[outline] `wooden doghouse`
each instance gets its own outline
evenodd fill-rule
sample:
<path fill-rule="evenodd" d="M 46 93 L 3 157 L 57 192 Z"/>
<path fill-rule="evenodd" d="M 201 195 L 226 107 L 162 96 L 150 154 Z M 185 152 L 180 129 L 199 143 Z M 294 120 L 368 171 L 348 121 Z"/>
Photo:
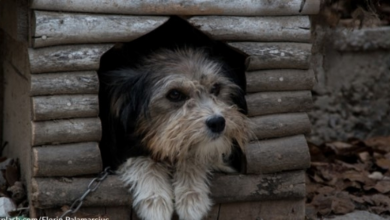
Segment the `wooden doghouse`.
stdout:
<path fill-rule="evenodd" d="M 313 73 L 310 69 L 311 37 L 309 15 L 318 13 L 321 0 L 234 0 L 186 1 L 134 0 L 130 1 L 114 0 L 76 0 L 72 1 L 58 0 L 2 0 L 0 7 L 2 11 L 0 20 L 3 43 L 4 101 L 4 139 L 9 143 L 4 152 L 6 156 L 20 159 L 22 176 L 28 191 L 32 217 L 41 215 L 58 216 L 60 207 L 70 204 L 84 193 L 88 184 L 103 168 L 98 144 L 101 137 L 101 125 L 98 116 L 98 77 L 96 71 L 99 67 L 100 57 L 116 43 L 131 41 L 150 32 L 167 21 L 170 15 L 183 15 L 191 24 L 208 35 L 250 55 L 247 74 L 247 99 L 249 115 L 256 126 L 253 131 L 257 137 L 246 149 L 247 175 L 217 175 L 212 182 L 212 196 L 216 204 L 206 219 L 304 219 L 305 180 L 304 169 L 309 166 L 309 154 L 304 134 L 310 131 L 310 122 L 306 113 L 312 104 L 310 91 L 315 81 Z M 107 216 L 111 219 L 136 219 L 130 210 L 131 196 L 114 175 L 108 177 L 96 191 L 88 196 L 79 212 Z"/>

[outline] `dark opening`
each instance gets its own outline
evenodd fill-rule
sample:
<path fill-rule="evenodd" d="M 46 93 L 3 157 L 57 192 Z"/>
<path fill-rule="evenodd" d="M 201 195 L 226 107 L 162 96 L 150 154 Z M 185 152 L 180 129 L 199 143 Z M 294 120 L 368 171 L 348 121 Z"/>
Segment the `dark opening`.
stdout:
<path fill-rule="evenodd" d="M 118 69 L 129 68 L 135 67 L 147 56 L 160 49 L 174 49 L 186 47 L 203 49 L 212 58 L 217 59 L 225 64 L 229 69 L 229 78 L 235 82 L 246 94 L 245 62 L 247 55 L 229 46 L 223 42 L 214 40 L 194 27 L 185 20 L 176 16 L 172 16 L 167 22 L 151 32 L 131 42 L 118 44 L 102 56 L 100 61 L 99 78 L 101 78 L 101 73 Z M 115 168 L 115 162 L 111 161 L 108 150 L 109 146 L 105 142 L 105 137 L 109 128 L 107 126 L 107 116 L 109 112 L 109 104 L 107 101 L 105 85 L 101 83 L 99 92 L 100 112 L 100 117 L 102 121 L 103 133 L 103 138 L 100 144 L 101 148 L 104 166 L 112 166 Z M 247 107 L 245 102 L 237 106 L 242 109 L 243 113 L 247 114 Z"/>

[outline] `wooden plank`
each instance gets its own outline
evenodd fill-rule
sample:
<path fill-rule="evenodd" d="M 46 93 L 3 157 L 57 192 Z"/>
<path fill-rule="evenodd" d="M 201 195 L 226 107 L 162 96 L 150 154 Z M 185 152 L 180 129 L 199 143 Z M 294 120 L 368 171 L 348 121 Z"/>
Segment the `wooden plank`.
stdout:
<path fill-rule="evenodd" d="M 35 121 L 50 120 L 54 119 L 77 118 L 97 117 L 99 113 L 99 105 L 98 94 L 94 95 L 64 95 L 46 96 L 42 96 L 32 97 L 32 106 L 33 120 Z"/>
<path fill-rule="evenodd" d="M 220 205 L 218 204 L 213 206 L 212 206 L 211 210 L 206 214 L 208 215 L 204 217 L 203 220 L 218 220 L 219 209 Z M 142 219 L 138 217 L 135 210 L 133 208 L 132 212 L 132 216 L 131 220 L 140 220 Z M 174 220 L 179 220 L 178 214 L 174 213 L 171 219 Z"/>
<path fill-rule="evenodd" d="M 298 112 L 305 112 L 310 111 L 313 105 L 311 91 L 291 91 L 289 92 L 266 92 L 254 93 L 246 95 L 246 99 L 248 108 L 248 116 L 257 116 L 262 115 L 279 113 Z"/>
<path fill-rule="evenodd" d="M 255 16 L 268 15 L 287 15 L 310 14 L 318 14 L 320 6 L 320 0 L 300 1 L 302 0 L 276 0 L 272 1 L 264 0 L 220 0 L 210 1 L 196 0 L 192 1 L 180 0 L 161 1 L 159 0 L 135 0 L 131 1 L 113 0 L 109 1 L 103 0 L 83 1 L 81 0 L 69 2 L 58 0 L 33 0 L 31 7 L 37 9 L 53 11 L 70 11 L 85 12 L 102 13 L 125 14 L 131 14 L 148 15 L 153 14 L 174 15 L 251 15 Z"/>
<path fill-rule="evenodd" d="M 99 67 L 100 57 L 114 45 L 112 44 L 106 44 L 96 45 L 93 44 L 89 45 L 82 45 L 60 46 L 51 47 L 36 49 L 29 49 L 29 55 L 30 67 L 31 73 L 37 73 L 69 71 L 97 70 Z"/>
<path fill-rule="evenodd" d="M 98 76 L 95 71 L 87 71 L 83 72 L 70 72 L 58 73 L 36 74 L 31 76 L 31 96 L 46 95 L 52 95 L 75 94 L 98 94 L 99 90 L 99 85 Z"/>
<path fill-rule="evenodd" d="M 98 142 L 87 142 L 85 143 L 81 143 L 39 147 L 34 147 L 32 155 L 33 172 L 33 176 L 72 176 L 92 174 L 99 173 L 102 169 L 102 162 Z"/>
<path fill-rule="evenodd" d="M 23 41 L 18 41 L 14 38 L 3 32 L 2 39 L 2 46 L 0 50 L 3 55 L 4 60 L 0 60 L 0 65 L 3 70 L 4 76 L 4 104 L 3 114 L 4 118 L 3 125 L 3 140 L 8 142 L 1 155 L 10 158 L 18 158 L 20 165 L 20 175 L 24 181 L 27 192 L 31 192 L 31 182 L 30 180 L 32 175 L 31 162 L 31 105 L 30 92 L 29 88 L 30 82 L 30 74 L 28 62 L 27 42 Z M 30 206 L 30 215 L 34 214 L 34 208 Z"/>
<path fill-rule="evenodd" d="M 280 172 L 284 171 L 293 170 L 302 170 L 308 168 L 310 165 L 310 156 L 309 151 L 306 140 L 304 135 L 296 135 L 296 136 L 252 142 L 246 146 L 247 173 L 251 174 L 270 173 Z"/>
<path fill-rule="evenodd" d="M 224 220 L 236 220 L 240 219 L 245 220 L 259 220 L 263 219 L 268 220 L 268 219 L 277 220 L 301 220 L 305 219 L 305 201 L 303 198 L 298 200 L 275 200 L 256 202 L 232 203 L 221 204 L 220 215 L 219 219 Z"/>
<path fill-rule="evenodd" d="M 74 143 L 79 142 L 100 141 L 101 137 L 101 123 L 99 118 L 87 118 L 83 119 L 78 119 L 62 120 L 54 121 L 32 122 L 32 146 L 47 144 Z"/>
<path fill-rule="evenodd" d="M 290 16 L 268 17 L 244 17 L 222 16 L 206 16 L 202 17 L 193 17 L 189 19 L 190 23 L 213 38 L 218 40 L 239 41 L 262 41 L 285 42 L 310 42 L 311 37 L 310 28 L 310 21 L 308 16 Z"/>
<path fill-rule="evenodd" d="M 67 215 L 68 216 L 62 219 L 75 220 L 90 219 L 103 220 L 131 220 L 131 208 L 126 206 L 112 207 L 109 206 L 105 207 L 82 207 L 75 214 L 71 214 Z M 62 215 L 64 211 L 60 208 L 51 208 L 42 210 L 43 214 L 41 219 L 44 219 L 44 217 L 47 217 L 55 219 L 57 216 L 57 220 Z"/>
<path fill-rule="evenodd" d="M 370 28 L 349 30 L 350 29 L 340 29 L 334 32 L 334 36 L 332 36 L 334 46 L 337 50 L 342 51 L 360 51 L 379 50 L 383 49 L 387 50 L 390 49 L 390 27 L 385 26 L 383 27 Z"/>
<path fill-rule="evenodd" d="M 0 29 L 4 30 L 7 34 L 15 40 L 21 42 L 28 43 L 29 29 L 29 0 L 17 0 L 19 1 L 11 0 L 2 0 L 0 3 Z"/>
<path fill-rule="evenodd" d="M 309 69 L 310 65 L 311 51 L 311 44 L 303 43 L 270 43 L 248 42 L 232 42 L 234 43 L 229 43 L 229 45 L 246 53 L 250 56 L 249 61 L 248 70 L 271 69 Z"/>
<path fill-rule="evenodd" d="M 286 172 L 274 174 L 250 175 L 224 175 L 215 177 L 211 184 L 212 197 L 216 203 L 238 202 L 253 201 L 261 201 L 282 199 L 305 198 L 305 171 L 289 171 L 291 172 Z"/>
<path fill-rule="evenodd" d="M 304 171 L 294 171 L 275 174 L 253 175 L 218 175 L 213 178 L 211 186 L 212 197 L 216 203 L 254 201 L 261 201 L 277 199 L 282 199 L 305 198 L 305 175 Z M 92 178 L 80 178 L 72 178 L 66 181 L 56 178 L 34 178 L 32 181 L 33 185 L 32 198 L 34 207 L 41 208 L 49 208 L 69 204 L 82 195 Z M 118 176 L 112 175 L 102 182 L 98 190 L 88 196 L 84 202 L 84 206 L 122 206 L 131 204 L 130 194 L 119 179 Z"/>
<path fill-rule="evenodd" d="M 252 93 L 252 92 L 271 91 L 286 91 L 307 90 L 311 90 L 315 84 L 316 80 L 314 75 L 313 70 L 278 69 L 279 70 L 265 70 L 246 72 L 247 86 L 247 92 Z"/>
<path fill-rule="evenodd" d="M 32 31 L 33 39 L 33 47 L 40 47 L 56 45 L 71 44 L 94 43 L 123 42 L 128 42 L 144 35 L 155 29 L 167 21 L 169 17 L 145 16 L 134 16 L 112 15 L 82 14 L 56 12 L 34 11 L 33 14 L 34 15 Z"/>
<path fill-rule="evenodd" d="M 32 181 L 33 189 L 32 194 L 33 206 L 39 208 L 48 208 L 59 207 L 71 204 L 82 195 L 85 191 L 92 178 L 81 178 L 70 178 L 66 179 L 56 178 L 33 178 Z M 131 206 L 131 197 L 126 187 L 124 187 L 122 182 L 115 176 L 107 176 L 109 177 L 100 183 L 99 190 L 97 190 L 86 197 L 84 202 L 83 207 L 94 206 Z"/>
<path fill-rule="evenodd" d="M 253 125 L 252 131 L 257 139 L 262 139 L 282 137 L 291 136 L 299 134 L 306 134 L 310 132 L 311 128 L 311 124 L 309 119 L 306 113 L 288 113 L 286 114 L 280 114 L 260 116 L 250 118 Z"/>

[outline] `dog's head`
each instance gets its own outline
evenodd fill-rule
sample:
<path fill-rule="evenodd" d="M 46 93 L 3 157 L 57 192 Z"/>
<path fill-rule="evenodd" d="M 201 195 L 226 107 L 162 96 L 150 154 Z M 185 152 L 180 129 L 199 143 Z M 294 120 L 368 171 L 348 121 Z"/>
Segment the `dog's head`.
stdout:
<path fill-rule="evenodd" d="M 111 114 L 122 122 L 124 129 L 136 136 L 156 160 L 166 160 L 171 161 L 183 160 L 189 157 L 195 157 L 208 160 L 222 155 L 230 153 L 233 144 L 243 147 L 248 140 L 249 129 L 246 115 L 246 104 L 243 91 L 234 82 L 229 76 L 229 71 L 223 63 L 209 57 L 204 51 L 188 49 L 162 50 L 151 55 L 136 69 L 125 69 L 115 72 L 116 78 L 115 82 L 111 88 Z"/>

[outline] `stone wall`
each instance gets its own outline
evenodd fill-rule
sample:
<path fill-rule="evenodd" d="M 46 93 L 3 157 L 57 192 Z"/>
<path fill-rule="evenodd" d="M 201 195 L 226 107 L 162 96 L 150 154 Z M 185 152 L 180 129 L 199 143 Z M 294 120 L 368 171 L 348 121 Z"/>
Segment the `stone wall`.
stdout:
<path fill-rule="evenodd" d="M 390 135 L 390 36 L 390 27 L 385 27 L 363 30 L 332 29 L 321 26 L 314 27 L 315 45 L 313 49 L 314 54 L 312 63 L 318 82 L 313 92 L 314 108 L 310 115 L 313 126 L 311 134 L 307 137 L 309 141 L 319 144 L 325 141 L 344 140 L 354 137 L 362 139 L 372 136 L 385 135 Z"/>

